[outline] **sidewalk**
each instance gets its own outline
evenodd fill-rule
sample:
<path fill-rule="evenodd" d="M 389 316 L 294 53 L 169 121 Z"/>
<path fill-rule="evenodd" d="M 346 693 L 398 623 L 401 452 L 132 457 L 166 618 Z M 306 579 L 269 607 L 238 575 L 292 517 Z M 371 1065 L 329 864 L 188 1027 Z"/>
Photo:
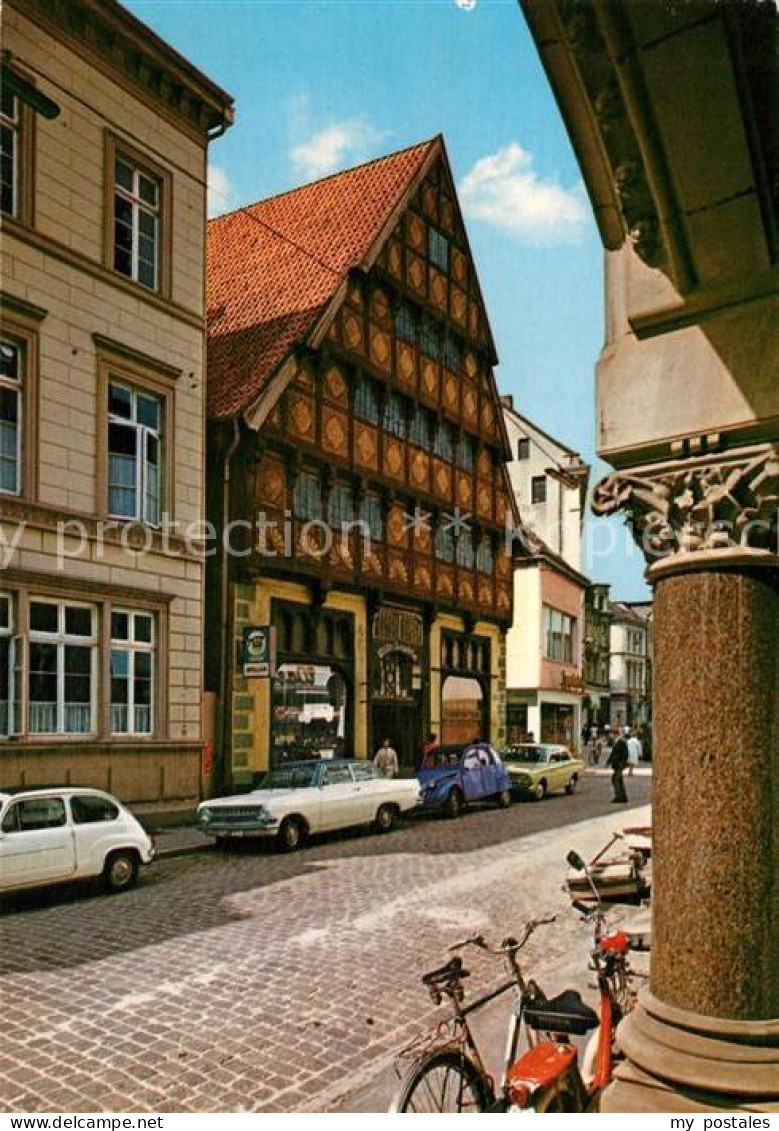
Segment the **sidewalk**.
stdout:
<path fill-rule="evenodd" d="M 570 905 L 556 874 L 560 851 L 559 844 L 545 832 L 531 839 L 525 848 L 533 875 L 541 876 L 544 893 L 539 911 L 546 914 L 557 898 L 560 931 L 563 938 L 568 935 L 570 942 L 563 957 L 552 958 L 536 952 L 530 972 L 550 994 L 564 987 L 576 988 L 589 1004 L 597 1009 L 597 995 L 588 966 L 592 934 L 583 924 L 574 925 L 575 917 L 569 915 Z M 386 1113 L 398 1090 L 399 1079 L 394 1066 L 398 1049 L 394 1049 L 332 1090 L 324 1106 L 300 1109 L 332 1113 Z M 513 1007 L 511 995 L 505 994 L 470 1017 L 477 1046 L 485 1061 L 487 1069 L 498 1080 L 502 1073 L 509 1010 Z M 608 837 L 615 824 L 613 817 L 598 817 L 564 830 L 565 844 L 575 843 L 585 854 Z M 632 930 L 646 919 L 646 911 L 634 905 L 614 904 L 608 913 L 607 924 L 610 930 L 628 922 Z M 652 818 L 649 805 L 624 809 L 620 815 L 623 823 L 649 824 Z M 649 957 L 648 953 L 632 952 L 630 965 L 640 974 L 648 973 Z M 577 1044 L 583 1045 L 587 1039 L 574 1038 Z M 547 867 L 547 858 L 551 858 L 552 867 Z M 500 883 L 502 878 L 496 875 L 495 882 Z"/>
<path fill-rule="evenodd" d="M 214 849 L 215 842 L 214 838 L 202 833 L 193 826 L 180 826 L 152 830 L 156 848 L 155 855 L 156 859 L 167 858 Z"/>

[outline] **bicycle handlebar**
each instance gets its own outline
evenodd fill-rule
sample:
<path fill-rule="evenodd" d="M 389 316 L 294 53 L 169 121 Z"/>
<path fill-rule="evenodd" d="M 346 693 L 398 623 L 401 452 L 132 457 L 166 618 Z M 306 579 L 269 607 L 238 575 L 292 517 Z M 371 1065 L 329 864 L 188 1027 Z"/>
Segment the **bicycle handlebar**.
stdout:
<path fill-rule="evenodd" d="M 450 946 L 447 951 L 451 952 L 473 946 L 486 952 L 491 955 L 500 956 L 519 951 L 524 946 L 535 931 L 541 926 L 550 924 L 556 921 L 556 916 L 552 915 L 541 919 L 528 921 L 524 926 L 522 940 L 518 941 L 510 936 L 503 940 L 499 947 L 494 947 L 489 945 L 482 934 L 472 936 Z"/>

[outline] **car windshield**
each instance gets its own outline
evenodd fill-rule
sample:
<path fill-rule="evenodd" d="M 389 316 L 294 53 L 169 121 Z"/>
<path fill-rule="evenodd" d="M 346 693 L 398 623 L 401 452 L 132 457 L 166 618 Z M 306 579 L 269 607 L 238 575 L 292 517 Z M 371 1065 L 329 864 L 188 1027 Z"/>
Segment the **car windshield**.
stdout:
<path fill-rule="evenodd" d="M 315 780 L 321 763 L 317 761 L 306 763 L 300 763 L 292 764 L 269 771 L 260 779 L 258 784 L 255 788 L 263 790 L 308 788 L 315 784 Z"/>
<path fill-rule="evenodd" d="M 518 762 L 532 764 L 542 764 L 546 762 L 548 757 L 547 751 L 540 747 L 526 746 L 521 747 L 515 747 L 503 752 L 502 757 L 505 762 Z"/>

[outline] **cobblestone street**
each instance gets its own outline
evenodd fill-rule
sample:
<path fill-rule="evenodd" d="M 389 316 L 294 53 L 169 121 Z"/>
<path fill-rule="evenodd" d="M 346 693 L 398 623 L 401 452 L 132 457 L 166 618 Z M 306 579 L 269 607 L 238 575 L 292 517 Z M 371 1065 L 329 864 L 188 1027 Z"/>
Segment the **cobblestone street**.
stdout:
<path fill-rule="evenodd" d="M 504 812 L 484 807 L 453 823 L 437 818 L 414 819 L 386 838 L 367 832 L 319 841 L 295 856 L 280 856 L 270 850 L 211 851 L 160 861 L 143 875 L 138 890 L 112 899 L 87 888 L 31 893 L 3 901 L 0 934 L 4 1039 L 0 1084 L 4 1109 L 19 1111 L 303 1111 L 349 1110 L 349 1094 L 389 1066 L 394 1053 L 431 1019 L 431 1006 L 419 983 L 419 974 L 444 960 L 446 946 L 476 929 L 499 939 L 533 915 L 557 910 L 561 918 L 528 949 L 528 964 L 540 978 L 580 953 L 584 969 L 588 937 L 560 890 L 570 846 L 588 855 L 605 842 L 612 830 L 646 817 L 651 778 L 629 778 L 631 809 L 612 808 L 608 777 L 588 777 L 575 797 L 554 796 L 539 804 L 516 804 Z M 491 972 L 478 961 L 468 965 L 486 980 Z"/>

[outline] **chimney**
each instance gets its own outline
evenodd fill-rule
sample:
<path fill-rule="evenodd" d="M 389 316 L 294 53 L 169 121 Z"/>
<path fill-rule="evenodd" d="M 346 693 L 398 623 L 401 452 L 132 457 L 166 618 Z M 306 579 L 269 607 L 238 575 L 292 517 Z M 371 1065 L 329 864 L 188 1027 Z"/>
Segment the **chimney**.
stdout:
<path fill-rule="evenodd" d="M 512 411 L 514 407 L 513 402 L 513 395 L 509 394 L 504 394 L 500 396 L 500 400 L 502 405 Z"/>

